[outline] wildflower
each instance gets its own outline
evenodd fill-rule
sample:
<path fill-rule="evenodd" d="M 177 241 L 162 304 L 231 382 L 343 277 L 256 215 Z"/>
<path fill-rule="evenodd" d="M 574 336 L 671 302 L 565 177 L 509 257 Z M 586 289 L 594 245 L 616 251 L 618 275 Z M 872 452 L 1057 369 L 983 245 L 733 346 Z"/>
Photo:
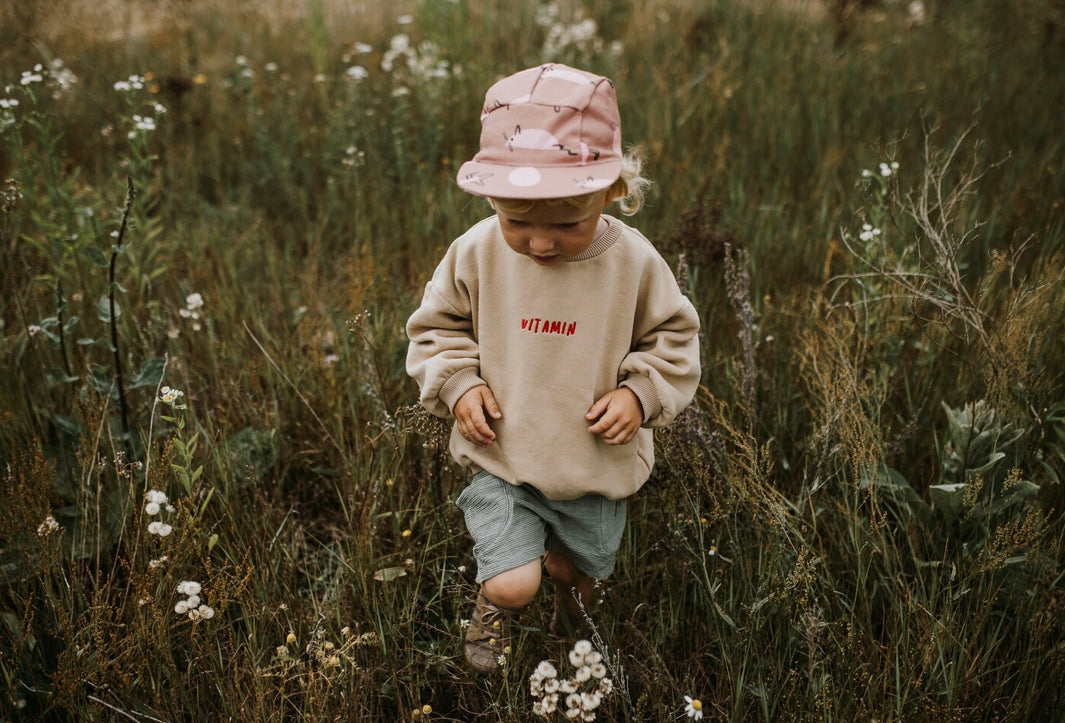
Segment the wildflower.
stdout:
<path fill-rule="evenodd" d="M 295 643 L 297 639 L 296 635 L 290 631 L 286 637 L 286 643 L 291 644 Z"/>
<path fill-rule="evenodd" d="M 153 103 L 153 108 L 156 113 L 160 115 L 166 114 L 167 110 L 165 106 L 158 102 Z"/>
<path fill-rule="evenodd" d="M 594 663 L 590 668 L 591 677 L 597 680 L 601 680 L 606 677 L 607 670 L 604 664 L 600 663 Z"/>
<path fill-rule="evenodd" d="M 193 77 L 193 83 L 196 85 L 203 85 L 207 83 L 207 79 L 206 75 L 202 73 L 199 73 Z"/>
<path fill-rule="evenodd" d="M 143 117 L 136 114 L 132 116 L 136 130 L 148 131 L 152 131 L 156 130 L 156 126 L 154 118 L 148 117 Z"/>
<path fill-rule="evenodd" d="M 189 294 L 186 298 L 186 307 L 190 310 L 196 310 L 204 306 L 204 301 L 202 295 L 197 292 Z"/>
<path fill-rule="evenodd" d="M 581 696 L 577 693 L 570 693 L 566 698 L 566 702 L 567 708 L 572 709 L 577 708 L 578 710 L 581 706 Z"/>
<path fill-rule="evenodd" d="M 150 568 L 155 569 L 161 567 L 168 559 L 168 555 L 164 555 L 159 558 L 151 559 L 148 564 Z"/>
<path fill-rule="evenodd" d="M 872 173 L 869 169 L 863 169 L 861 173 L 862 178 L 867 178 L 871 177 Z"/>
<path fill-rule="evenodd" d="M 314 76 L 313 81 L 317 84 L 321 84 L 326 82 L 327 76 L 323 73 L 319 73 Z"/>
<path fill-rule="evenodd" d="M 548 661 L 541 661 L 537 667 L 536 672 L 539 675 L 544 678 L 553 678 L 557 677 L 557 671 L 554 665 Z"/>
<path fill-rule="evenodd" d="M 165 505 L 168 501 L 167 495 L 159 490 L 149 490 L 145 496 L 149 501 L 160 505 Z M 163 390 L 169 389 L 168 387 L 164 387 Z"/>
<path fill-rule="evenodd" d="M 11 109 L 16 107 L 19 105 L 19 101 L 16 99 L 10 99 L 4 98 L 0 100 L 0 109 Z"/>
<path fill-rule="evenodd" d="M 27 327 L 28 334 L 31 338 L 37 336 L 41 334 L 43 328 L 38 325 L 32 324 Z"/>
<path fill-rule="evenodd" d="M 273 73 L 278 71 L 279 67 L 276 62 L 271 61 L 265 64 L 264 69 L 268 72 Z"/>
<path fill-rule="evenodd" d="M 37 527 L 37 535 L 41 537 L 45 537 L 59 530 L 60 526 L 51 514 L 48 514 L 42 523 Z"/>
<path fill-rule="evenodd" d="M 863 241 L 870 241 L 881 234 L 881 230 L 872 226 L 873 225 L 867 223 L 863 224 L 862 231 L 859 235 L 859 238 Z"/>
<path fill-rule="evenodd" d="M 879 165 L 879 171 L 881 176 L 885 177 L 889 177 L 898 169 L 899 165 L 897 162 L 881 162 Z"/>
<path fill-rule="evenodd" d="M 174 404 L 184 393 L 180 390 L 167 386 L 163 386 L 160 390 L 160 401 L 169 404 Z"/>
<path fill-rule="evenodd" d="M 926 18 L 926 11 L 924 3 L 920 0 L 914 0 L 907 6 L 907 11 L 910 21 L 914 24 L 919 25 L 925 22 Z"/>
<path fill-rule="evenodd" d="M 598 692 L 592 691 L 594 692 L 583 692 L 580 694 L 581 702 L 581 707 L 586 711 L 591 711 L 597 709 L 601 703 L 602 697 Z"/>
<path fill-rule="evenodd" d="M 347 69 L 346 74 L 347 77 L 354 80 L 362 80 L 368 77 L 369 74 L 366 68 L 360 65 L 353 65 Z"/>
<path fill-rule="evenodd" d="M 37 65 L 34 71 L 24 71 L 21 76 L 20 84 L 24 86 L 43 81 L 43 76 L 40 71 L 41 66 Z"/>
<path fill-rule="evenodd" d="M 149 524 L 148 529 L 149 534 L 159 535 L 161 537 L 166 537 L 170 535 L 173 529 L 171 525 L 159 521 L 155 521 Z"/>
<path fill-rule="evenodd" d="M 185 601 L 180 601 L 174 606 L 175 613 L 181 615 L 187 613 L 189 609 L 188 603 Z"/>
<path fill-rule="evenodd" d="M 574 676 L 575 680 L 579 683 L 584 683 L 592 678 L 591 669 L 588 665 L 582 665 L 576 672 Z"/>
<path fill-rule="evenodd" d="M 198 595 L 202 589 L 200 582 L 186 580 L 179 583 L 177 587 L 177 591 L 179 594 L 183 594 L 187 596 Z"/>
<path fill-rule="evenodd" d="M 356 42 L 353 46 L 353 50 L 357 53 L 365 55 L 373 52 L 373 46 L 369 44 L 362 42 Z"/>
<path fill-rule="evenodd" d="M 426 704 L 422 706 L 421 710 L 422 714 L 427 715 L 431 714 L 433 709 L 432 708 L 431 704 Z"/>
<path fill-rule="evenodd" d="M 717 545 L 711 545 L 707 552 L 707 556 L 712 556 L 716 555 L 717 549 Z M 769 342 L 773 341 L 773 336 L 767 336 L 765 341 Z"/>
<path fill-rule="evenodd" d="M 694 718 L 695 720 L 699 720 L 703 718 L 702 704 L 699 699 L 694 699 L 689 696 L 684 696 L 686 703 L 685 712 L 689 718 Z"/>
<path fill-rule="evenodd" d="M 396 22 L 401 25 L 410 25 L 413 21 L 413 16 L 408 14 L 404 14 L 397 17 Z"/>
<path fill-rule="evenodd" d="M 603 695 L 606 696 L 610 694 L 613 690 L 613 683 L 611 679 L 605 677 L 600 679 L 596 689 Z"/>
<path fill-rule="evenodd" d="M 470 619 L 461 619 L 459 624 L 461 629 L 467 629 L 470 624 Z"/>
<path fill-rule="evenodd" d="M 160 512 L 160 505 L 154 502 L 150 502 L 145 505 L 145 513 L 150 516 L 154 516 Z"/>
<path fill-rule="evenodd" d="M 407 538 L 411 536 L 412 532 L 410 529 L 404 529 L 401 534 L 403 538 Z"/>
<path fill-rule="evenodd" d="M 507 660 L 507 656 L 504 654 L 500 654 L 502 655 L 497 656 L 496 661 L 498 666 L 502 667 L 506 665 Z"/>
<path fill-rule="evenodd" d="M 243 55 L 238 55 L 235 59 L 235 64 L 242 67 L 247 66 L 248 62 L 247 58 Z"/>

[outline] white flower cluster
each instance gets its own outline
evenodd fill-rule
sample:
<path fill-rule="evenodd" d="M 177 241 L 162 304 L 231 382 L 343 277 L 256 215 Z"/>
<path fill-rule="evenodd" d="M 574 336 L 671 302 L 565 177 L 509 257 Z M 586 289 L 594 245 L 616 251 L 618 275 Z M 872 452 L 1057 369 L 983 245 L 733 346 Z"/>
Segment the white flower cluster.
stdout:
<path fill-rule="evenodd" d="M 187 596 L 185 600 L 180 601 L 174 606 L 175 613 L 188 616 L 193 621 L 213 619 L 215 613 L 214 609 L 202 602 L 200 596 L 202 588 L 199 582 L 193 581 L 182 581 L 177 587 L 177 593 Z"/>
<path fill-rule="evenodd" d="M 56 83 L 57 89 L 56 94 L 69 89 L 79 81 L 78 77 L 68 68 L 67 68 L 61 58 L 55 58 L 49 64 L 49 73 Z"/>
<path fill-rule="evenodd" d="M 43 521 L 37 528 L 37 535 L 40 537 L 46 537 L 59 530 L 60 526 L 51 514 L 48 514 Z"/>
<path fill-rule="evenodd" d="M 200 311 L 204 306 L 204 299 L 200 293 L 194 292 L 186 296 L 186 307 L 179 310 L 178 314 L 182 317 L 190 320 L 193 331 L 198 331 L 202 328 L 200 322 L 201 315 Z"/>
<path fill-rule="evenodd" d="M 603 42 L 598 33 L 598 27 L 595 19 L 578 17 L 572 24 L 556 23 L 548 28 L 542 51 L 543 58 L 564 57 L 568 54 L 573 55 L 583 60 L 587 60 L 601 53 L 603 46 Z"/>
<path fill-rule="evenodd" d="M 142 76 L 134 74 L 129 76 L 127 80 L 119 81 L 115 82 L 113 87 L 116 91 L 121 92 L 128 93 L 132 91 L 138 91 L 144 89 L 145 78 Z"/>
<path fill-rule="evenodd" d="M 578 640 L 567 657 L 575 670 L 573 677 L 560 680 L 555 666 L 548 661 L 541 661 L 529 679 L 531 697 L 536 698 L 532 710 L 535 715 L 546 719 L 559 710 L 560 700 L 565 702 L 565 719 L 588 721 L 596 721 L 596 712 L 603 700 L 613 692 L 613 682 L 607 676 L 607 670 L 601 655 L 588 640 Z"/>
<path fill-rule="evenodd" d="M 21 85 L 25 86 L 37 83 L 41 83 L 44 79 L 44 70 L 42 64 L 35 64 L 33 71 L 23 71 L 21 75 L 20 82 Z"/>
<path fill-rule="evenodd" d="M 461 68 L 453 67 L 449 61 L 440 57 L 440 48 L 434 43 L 425 40 L 416 47 L 412 46 L 409 36 L 405 34 L 397 34 L 391 38 L 389 48 L 384 54 L 381 61 L 381 68 L 387 72 L 403 76 L 403 79 L 414 83 L 448 78 L 461 73 Z"/>
<path fill-rule="evenodd" d="M 172 388 L 168 386 L 163 386 L 160 390 L 160 394 L 159 401 L 169 404 L 175 404 L 180 397 L 184 396 L 184 392 L 175 388 Z"/>
<path fill-rule="evenodd" d="M 144 510 L 148 516 L 153 517 L 164 510 L 168 513 L 174 512 L 174 508 L 170 505 L 166 494 L 158 490 L 149 490 L 145 496 L 146 502 Z M 158 535 L 165 538 L 171 534 L 173 530 L 172 526 L 159 520 L 153 520 L 148 526 L 148 530 L 149 534 Z"/>
<path fill-rule="evenodd" d="M 862 227 L 862 231 L 859 235 L 860 240 L 868 242 L 881 234 L 881 230 L 866 222 Z"/>
<path fill-rule="evenodd" d="M 887 178 L 893 175 L 899 169 L 899 163 L 894 161 L 889 162 L 881 162 L 878 167 L 878 172 L 881 177 Z M 861 176 L 864 178 L 869 178 L 877 174 L 869 169 L 863 169 Z"/>

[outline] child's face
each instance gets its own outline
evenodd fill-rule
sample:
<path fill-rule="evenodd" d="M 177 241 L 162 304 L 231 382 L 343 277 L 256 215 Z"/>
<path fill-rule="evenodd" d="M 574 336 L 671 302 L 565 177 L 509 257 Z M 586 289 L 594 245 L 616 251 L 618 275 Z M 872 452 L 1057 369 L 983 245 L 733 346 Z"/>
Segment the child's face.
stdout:
<path fill-rule="evenodd" d="M 587 204 L 579 208 L 566 203 L 549 204 L 541 202 L 533 205 L 528 211 L 519 212 L 496 208 L 502 233 L 507 244 L 515 252 L 527 256 L 541 266 L 553 266 L 582 253 L 589 247 L 595 238 L 601 214 L 605 206 L 605 192 L 594 193 Z"/>

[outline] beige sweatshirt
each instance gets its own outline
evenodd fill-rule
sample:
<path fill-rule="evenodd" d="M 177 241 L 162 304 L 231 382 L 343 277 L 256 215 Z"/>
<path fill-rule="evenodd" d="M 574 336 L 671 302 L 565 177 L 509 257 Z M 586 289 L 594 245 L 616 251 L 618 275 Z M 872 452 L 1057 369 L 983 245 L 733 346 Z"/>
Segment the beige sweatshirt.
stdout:
<path fill-rule="evenodd" d="M 667 263 L 644 236 L 617 219 L 604 214 L 606 226 L 583 254 L 554 267 L 542 267 L 506 246 L 496 216 L 478 223 L 452 244 L 426 287 L 421 305 L 408 320 L 407 372 L 419 382 L 421 403 L 433 414 L 447 418 L 463 393 L 480 384 L 488 384 L 500 406 L 503 418 L 489 421 L 497 440 L 485 448 L 468 441 L 453 426 L 450 451 L 461 465 L 488 471 L 515 485 L 530 483 L 551 499 L 570 499 L 594 492 L 615 500 L 634 494 L 648 478 L 653 464 L 653 427 L 664 426 L 691 402 L 700 378 L 698 315 L 681 291 Z M 644 426 L 628 445 L 609 445 L 587 430 L 586 412 L 599 397 L 620 386 L 628 386 L 640 400 L 644 413 Z"/>

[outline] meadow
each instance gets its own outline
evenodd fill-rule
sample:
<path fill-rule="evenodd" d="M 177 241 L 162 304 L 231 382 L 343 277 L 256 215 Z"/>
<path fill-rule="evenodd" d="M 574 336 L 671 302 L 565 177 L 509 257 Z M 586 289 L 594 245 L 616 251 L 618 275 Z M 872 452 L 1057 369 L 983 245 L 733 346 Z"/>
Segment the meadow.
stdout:
<path fill-rule="evenodd" d="M 499 674 L 480 679 L 465 669 L 460 639 L 475 588 L 471 547 L 455 500 L 467 477 L 449 458 L 446 423 L 423 412 L 405 368 L 405 322 L 448 243 L 491 210 L 455 187 L 454 172 L 475 150 L 483 91 L 499 76 L 549 60 L 608 74 L 617 84 L 626 141 L 642 148 L 655 189 L 632 220 L 666 256 L 702 317 L 703 380 L 694 405 L 656 437 L 657 468 L 631 504 L 616 570 L 587 610 L 613 689 L 583 720 L 874 721 L 1061 721 L 1065 704 L 1065 493 L 1065 5 L 1060 1 L 564 0 L 522 3 L 464 0 L 5 2 L 0 11 L 0 720 L 532 721 L 532 674 L 543 660 L 570 676 L 569 646 L 546 637 L 551 599 L 546 589 L 526 612 L 520 637 Z"/>

